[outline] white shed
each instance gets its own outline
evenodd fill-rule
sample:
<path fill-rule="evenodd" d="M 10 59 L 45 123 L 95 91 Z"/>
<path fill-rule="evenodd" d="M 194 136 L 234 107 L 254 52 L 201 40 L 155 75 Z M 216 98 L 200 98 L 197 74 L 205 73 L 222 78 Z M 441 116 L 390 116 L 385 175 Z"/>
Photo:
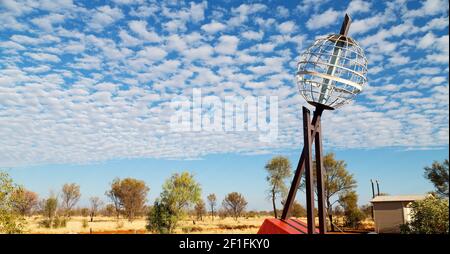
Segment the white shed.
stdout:
<path fill-rule="evenodd" d="M 375 229 L 377 233 L 400 233 L 400 225 L 406 223 L 410 221 L 411 208 L 408 206 L 411 202 L 425 199 L 428 195 L 398 195 L 394 196 L 378 196 L 371 200 L 372 206 L 373 204 L 374 213 Z"/>

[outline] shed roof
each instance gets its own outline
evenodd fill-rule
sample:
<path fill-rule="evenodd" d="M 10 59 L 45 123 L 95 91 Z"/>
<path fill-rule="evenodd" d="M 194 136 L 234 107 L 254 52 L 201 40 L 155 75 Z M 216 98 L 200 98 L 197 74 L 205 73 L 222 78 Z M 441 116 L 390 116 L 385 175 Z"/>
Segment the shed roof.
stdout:
<path fill-rule="evenodd" d="M 372 203 L 377 202 L 401 202 L 414 201 L 421 200 L 425 199 L 428 195 L 388 195 L 384 196 L 377 196 L 371 200 Z"/>

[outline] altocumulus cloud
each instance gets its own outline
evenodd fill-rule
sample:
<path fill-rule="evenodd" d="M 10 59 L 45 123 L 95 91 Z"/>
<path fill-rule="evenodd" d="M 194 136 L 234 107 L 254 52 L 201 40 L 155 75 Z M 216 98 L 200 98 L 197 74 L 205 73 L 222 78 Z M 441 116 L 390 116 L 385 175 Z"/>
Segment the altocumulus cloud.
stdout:
<path fill-rule="evenodd" d="M 305 104 L 298 94 L 294 81 L 295 65 L 300 52 L 318 36 L 337 31 L 345 11 L 351 12 L 355 21 L 350 33 L 365 47 L 370 64 L 369 84 L 355 102 L 331 114 L 325 113 L 325 146 L 332 148 L 364 148 L 397 147 L 401 149 L 423 149 L 448 146 L 449 131 L 448 126 L 448 6 L 446 1 L 432 0 L 404 5 L 403 1 L 393 2 L 363 2 L 304 1 L 300 3 L 221 3 L 201 1 L 182 3 L 136 0 L 118 0 L 106 3 L 88 1 L 54 0 L 28 1 L 2 0 L 0 6 L 0 167 L 49 163 L 83 163 L 122 158 L 196 158 L 215 153 L 232 153 L 255 154 L 299 148 L 302 137 L 300 108 Z M 241 98 L 247 96 L 278 96 L 279 133 L 276 142 L 266 143 L 260 141 L 256 132 L 174 132 L 169 127 L 170 116 L 175 113 L 169 101 L 176 96 L 191 96 L 192 88 L 201 88 L 203 94 Z"/>

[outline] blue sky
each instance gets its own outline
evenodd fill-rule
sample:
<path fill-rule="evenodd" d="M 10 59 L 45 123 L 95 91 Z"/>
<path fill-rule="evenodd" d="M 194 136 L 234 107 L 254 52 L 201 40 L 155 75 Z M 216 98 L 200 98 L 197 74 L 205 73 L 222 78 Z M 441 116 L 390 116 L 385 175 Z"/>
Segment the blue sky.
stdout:
<path fill-rule="evenodd" d="M 112 178 L 130 176 L 146 180 L 150 186 L 150 203 L 159 193 L 161 184 L 173 171 L 192 170 L 203 187 L 205 194 L 215 192 L 221 197 L 230 191 L 240 191 L 248 197 L 250 209 L 270 209 L 270 203 L 265 199 L 264 164 L 274 155 L 285 154 L 295 166 L 302 143 L 301 107 L 306 105 L 295 84 L 295 67 L 300 55 L 317 37 L 338 32 L 344 13 L 349 12 L 353 19 L 349 34 L 363 46 L 369 62 L 369 83 L 355 101 L 336 111 L 324 113 L 324 150 L 336 152 L 338 159 L 344 159 L 359 182 L 360 203 L 366 203 L 370 195 L 369 178 L 380 178 L 383 193 L 396 194 L 425 193 L 433 188 L 422 178 L 423 166 L 448 157 L 449 122 L 448 99 L 448 2 L 435 0 L 421 1 L 273 1 L 267 2 L 207 1 L 176 2 L 118 0 L 114 1 L 80 1 L 62 0 L 22 1 L 0 0 L 0 168 L 7 169 L 18 182 L 46 197 L 50 190 L 58 191 L 64 182 L 76 182 L 81 185 L 84 203 L 90 195 L 102 196 Z M 190 96 L 193 88 L 201 88 L 204 93 L 220 96 L 278 96 L 278 139 L 274 142 L 261 142 L 256 132 L 173 132 L 168 126 L 173 111 L 169 100 L 178 95 Z"/>

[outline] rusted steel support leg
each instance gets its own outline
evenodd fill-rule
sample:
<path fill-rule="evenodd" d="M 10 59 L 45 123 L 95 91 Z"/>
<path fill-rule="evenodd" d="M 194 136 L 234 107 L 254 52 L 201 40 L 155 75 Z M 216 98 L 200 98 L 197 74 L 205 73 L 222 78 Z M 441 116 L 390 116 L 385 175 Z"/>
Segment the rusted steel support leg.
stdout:
<path fill-rule="evenodd" d="M 295 199 L 296 194 L 301 181 L 301 179 L 305 166 L 305 148 L 307 144 L 304 144 L 304 147 L 301 153 L 297 167 L 292 181 L 291 185 L 284 207 L 281 219 L 285 220 L 286 219 L 290 216 L 290 212 Z M 317 119 L 321 114 L 324 110 L 321 108 L 317 108 L 314 114 L 311 125 L 314 126 L 311 136 L 314 137 L 316 132 L 315 127 L 317 120 Z M 312 145 L 312 139 L 311 139 L 309 144 L 308 145 L 310 146 Z M 304 107 L 303 108 L 303 112 L 308 109 Z"/>
<path fill-rule="evenodd" d="M 314 144 L 315 144 L 315 150 L 316 172 L 317 181 L 316 179 L 317 186 L 318 204 L 319 230 L 320 234 L 326 234 L 326 224 L 325 201 L 325 193 L 323 175 L 323 163 L 322 154 L 323 156 L 322 149 L 322 141 L 321 118 L 320 113 L 317 117 L 317 123 L 315 128 L 316 132 Z M 316 109 L 315 114 L 318 113 Z"/>
<path fill-rule="evenodd" d="M 304 149 L 305 153 L 305 169 L 306 191 L 306 201 L 308 229 L 308 234 L 313 234 L 315 231 L 315 227 L 314 204 L 314 179 L 312 167 L 312 152 L 311 145 L 307 145 Z M 304 128 L 304 144 L 311 144 L 312 137 L 311 136 L 310 111 L 304 108 L 303 114 Z"/>

